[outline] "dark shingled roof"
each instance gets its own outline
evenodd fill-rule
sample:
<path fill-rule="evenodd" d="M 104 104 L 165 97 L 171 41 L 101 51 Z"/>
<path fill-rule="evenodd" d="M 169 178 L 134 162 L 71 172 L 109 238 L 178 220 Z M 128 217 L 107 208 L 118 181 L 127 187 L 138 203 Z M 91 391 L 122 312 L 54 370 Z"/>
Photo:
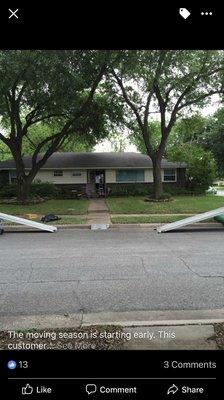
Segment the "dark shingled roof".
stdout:
<path fill-rule="evenodd" d="M 78 153 L 70 152 L 62 153 L 54 153 L 48 160 L 42 169 L 55 168 L 55 169 L 72 168 L 90 168 L 94 169 L 117 168 L 152 168 L 152 163 L 151 159 L 147 156 L 139 153 L 129 152 L 115 153 L 117 152 L 108 152 Z M 163 159 L 162 163 L 162 167 L 169 168 L 184 168 L 186 167 L 185 163 L 177 163 L 169 162 Z M 15 168 L 15 164 L 14 160 L 10 160 L 6 161 L 0 162 L 0 170 L 7 169 Z M 24 160 L 25 168 L 29 169 L 31 166 L 31 156 L 26 156 L 22 159 Z M 41 159 L 41 154 L 37 157 Z"/>

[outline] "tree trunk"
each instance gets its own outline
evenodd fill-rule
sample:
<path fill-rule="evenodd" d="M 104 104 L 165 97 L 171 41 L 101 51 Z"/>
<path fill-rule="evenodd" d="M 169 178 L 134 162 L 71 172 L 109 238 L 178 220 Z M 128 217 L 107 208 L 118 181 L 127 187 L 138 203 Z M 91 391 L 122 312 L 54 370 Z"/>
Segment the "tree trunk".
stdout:
<path fill-rule="evenodd" d="M 31 184 L 31 182 L 26 175 L 24 165 L 22 159 L 16 155 L 14 158 L 16 166 L 17 180 L 17 197 L 18 201 L 24 204 L 27 203 L 29 197 L 29 193 Z"/>
<path fill-rule="evenodd" d="M 29 198 L 30 189 L 31 185 L 27 180 L 28 179 L 18 179 L 17 188 L 17 198 L 20 203 L 25 204 L 26 204 Z"/>
<path fill-rule="evenodd" d="M 163 194 L 163 189 L 161 171 L 161 162 L 160 158 L 156 157 L 155 158 L 153 161 L 153 198 L 158 199 L 160 199 L 162 194 Z"/>
<path fill-rule="evenodd" d="M 17 179 L 17 198 L 19 202 L 23 204 L 27 203 L 29 196 L 30 189 L 32 181 L 26 174 L 25 171 L 25 167 L 23 161 L 21 147 L 21 143 L 22 142 L 17 139 L 11 139 L 11 142 L 9 146 L 15 162 Z"/>

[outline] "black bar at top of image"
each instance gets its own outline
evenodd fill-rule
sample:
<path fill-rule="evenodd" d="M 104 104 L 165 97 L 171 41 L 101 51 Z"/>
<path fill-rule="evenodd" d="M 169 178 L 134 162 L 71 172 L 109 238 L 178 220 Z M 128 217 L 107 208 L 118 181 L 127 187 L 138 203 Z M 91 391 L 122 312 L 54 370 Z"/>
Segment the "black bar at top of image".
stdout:
<path fill-rule="evenodd" d="M 169 49 L 188 48 L 194 49 L 207 48 L 223 48 L 223 17 L 221 4 L 214 6 L 212 2 L 210 6 L 200 5 L 189 6 L 188 9 L 191 14 L 186 20 L 179 15 L 179 8 L 185 4 L 176 5 L 159 3 L 151 4 L 139 3 L 135 5 L 130 3 L 122 7 L 120 2 L 94 3 L 72 4 L 67 2 L 43 4 L 42 1 L 19 6 L 20 2 L 12 1 L 6 6 L 0 6 L 1 48 L 55 48 L 117 48 L 137 48 L 142 49 L 165 48 Z M 10 16 L 10 10 L 14 11 L 18 9 L 17 16 Z M 212 12 L 213 15 L 201 15 L 201 12 Z"/>

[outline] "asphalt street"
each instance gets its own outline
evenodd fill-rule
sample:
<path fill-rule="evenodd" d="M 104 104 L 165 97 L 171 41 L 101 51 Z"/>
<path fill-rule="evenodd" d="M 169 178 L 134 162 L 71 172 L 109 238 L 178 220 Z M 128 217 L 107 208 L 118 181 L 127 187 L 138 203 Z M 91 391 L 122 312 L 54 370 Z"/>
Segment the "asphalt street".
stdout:
<path fill-rule="evenodd" d="M 47 314 L 62 314 L 84 312 L 146 310 L 166 310 L 219 309 L 224 308 L 224 229 L 221 225 L 217 228 L 187 229 L 181 231 L 159 234 L 150 228 L 115 228 L 105 231 L 93 231 L 85 229 L 60 230 L 56 233 L 35 232 L 31 233 L 7 232 L 0 238 L 0 316 Z"/>

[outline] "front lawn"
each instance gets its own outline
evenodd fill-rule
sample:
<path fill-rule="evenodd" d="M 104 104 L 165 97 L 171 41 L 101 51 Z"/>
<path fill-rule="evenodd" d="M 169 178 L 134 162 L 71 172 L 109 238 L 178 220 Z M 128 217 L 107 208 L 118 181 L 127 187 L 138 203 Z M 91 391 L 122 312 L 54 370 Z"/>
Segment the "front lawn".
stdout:
<path fill-rule="evenodd" d="M 71 200 L 67 200 L 61 199 L 63 200 L 49 200 L 43 203 L 31 205 L 24 205 L 4 204 L 0 204 L 0 212 L 8 214 L 17 215 L 22 215 L 30 213 L 44 215 L 49 213 L 53 213 L 59 215 L 69 215 L 86 214 L 88 206 L 88 199 Z"/>
<path fill-rule="evenodd" d="M 166 202 L 145 202 L 145 197 L 121 197 L 111 198 L 113 197 L 107 199 L 107 204 L 111 213 L 120 214 L 186 214 L 195 214 L 208 211 L 220 207 L 224 207 L 224 198 L 222 197 L 207 194 L 203 196 L 175 196 L 174 201 Z"/>

